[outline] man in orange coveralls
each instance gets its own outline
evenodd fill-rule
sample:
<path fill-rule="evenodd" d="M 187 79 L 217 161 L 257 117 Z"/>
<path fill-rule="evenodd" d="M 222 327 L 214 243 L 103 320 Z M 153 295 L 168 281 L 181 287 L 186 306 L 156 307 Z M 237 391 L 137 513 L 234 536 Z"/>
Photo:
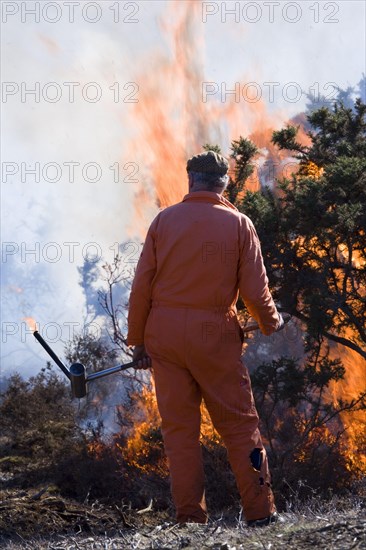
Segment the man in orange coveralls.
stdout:
<path fill-rule="evenodd" d="M 258 417 L 255 407 L 247 368 L 241 362 L 243 334 L 235 311 L 239 292 L 252 316 L 256 319 L 263 334 L 269 335 L 283 327 L 283 320 L 277 310 L 270 293 L 259 241 L 252 221 L 221 195 L 227 184 L 228 161 L 211 150 L 188 159 L 189 192 L 181 202 L 160 211 L 150 226 L 137 267 L 130 295 L 127 344 L 135 346 L 133 356 L 142 368 L 148 367 L 152 361 L 158 407 L 162 420 L 162 433 L 170 470 L 171 488 L 178 522 L 206 523 L 208 518 L 204 490 L 204 475 L 200 444 L 200 405 L 203 398 L 216 429 L 223 439 L 240 493 L 244 514 L 249 526 L 267 525 L 277 519 L 266 454 L 258 428 Z"/>

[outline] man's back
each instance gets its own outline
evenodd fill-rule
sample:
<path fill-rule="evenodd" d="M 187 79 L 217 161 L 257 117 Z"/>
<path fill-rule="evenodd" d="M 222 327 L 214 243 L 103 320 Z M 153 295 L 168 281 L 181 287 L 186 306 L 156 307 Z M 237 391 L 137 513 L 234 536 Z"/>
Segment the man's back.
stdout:
<path fill-rule="evenodd" d="M 238 267 L 242 245 L 241 232 L 241 224 L 246 218 L 235 209 L 228 207 L 217 193 L 197 192 L 186 196 L 183 202 L 166 209 L 160 213 L 154 232 L 157 264 L 156 274 L 152 282 L 152 300 L 166 305 L 196 308 L 206 308 L 235 305 L 238 292 Z"/>
<path fill-rule="evenodd" d="M 278 315 L 268 288 L 268 281 L 261 254 L 259 241 L 252 222 L 221 195 L 210 191 L 200 191 L 187 194 L 181 203 L 171 206 L 159 213 L 150 226 L 136 272 L 130 298 L 128 345 L 143 343 L 143 332 L 151 306 L 185 307 L 196 309 L 212 308 L 225 310 L 235 307 L 239 291 L 251 314 L 257 319 L 264 335 L 272 333 L 278 327 Z"/>

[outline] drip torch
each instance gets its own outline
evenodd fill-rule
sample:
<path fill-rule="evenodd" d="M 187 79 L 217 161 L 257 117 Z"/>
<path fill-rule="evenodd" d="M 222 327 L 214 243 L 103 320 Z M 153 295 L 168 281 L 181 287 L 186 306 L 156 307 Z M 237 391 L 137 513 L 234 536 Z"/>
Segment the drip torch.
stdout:
<path fill-rule="evenodd" d="M 77 362 L 72 364 L 69 370 L 63 363 L 36 329 L 33 334 L 36 339 L 50 356 L 70 381 L 71 385 L 72 396 L 79 399 L 85 397 L 87 394 L 87 383 L 91 382 L 100 378 L 122 371 L 126 370 L 137 365 L 139 360 L 132 361 L 128 363 L 109 368 L 87 375 L 85 367 L 82 363 Z M 255 321 L 251 321 L 241 328 L 245 334 L 260 328 Z M 282 316 L 285 323 L 288 323 L 291 318 L 291 315 L 286 313 L 282 313 Z"/>

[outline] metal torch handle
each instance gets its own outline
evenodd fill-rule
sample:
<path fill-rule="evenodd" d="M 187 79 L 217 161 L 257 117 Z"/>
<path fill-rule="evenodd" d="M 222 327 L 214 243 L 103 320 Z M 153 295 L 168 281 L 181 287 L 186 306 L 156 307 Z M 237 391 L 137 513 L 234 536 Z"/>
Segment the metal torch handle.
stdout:
<path fill-rule="evenodd" d="M 257 330 L 260 328 L 258 324 L 259 323 L 254 322 L 256 323 L 251 323 L 242 327 L 243 332 L 246 333 Z M 282 313 L 282 316 L 285 324 L 286 324 L 290 321 L 292 317 L 291 314 L 287 313 Z"/>
<path fill-rule="evenodd" d="M 129 369 L 129 368 L 133 367 L 138 364 L 139 360 L 136 360 L 131 362 L 113 367 L 97 372 L 91 374 L 87 376 L 86 381 L 87 382 L 104 377 L 117 372 Z"/>

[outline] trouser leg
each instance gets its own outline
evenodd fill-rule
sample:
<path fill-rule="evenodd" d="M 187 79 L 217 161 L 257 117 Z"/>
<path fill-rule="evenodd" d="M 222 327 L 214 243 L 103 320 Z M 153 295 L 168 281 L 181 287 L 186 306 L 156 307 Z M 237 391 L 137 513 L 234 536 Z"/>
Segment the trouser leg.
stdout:
<path fill-rule="evenodd" d="M 248 383 L 247 391 L 248 395 L 246 402 L 237 403 L 234 408 L 230 398 L 226 406 L 223 399 L 218 403 L 215 399 L 215 393 L 211 390 L 204 392 L 206 405 L 214 425 L 218 432 L 222 437 L 228 452 L 228 456 L 237 484 L 240 493 L 244 514 L 247 520 L 260 519 L 268 516 L 275 511 L 274 499 L 270 484 L 270 476 L 266 452 L 263 446 L 258 426 L 258 417 L 252 402 L 250 383 Z"/>
<path fill-rule="evenodd" d="M 152 360 L 158 407 L 162 420 L 162 431 L 165 450 L 168 460 L 170 474 L 172 495 L 176 510 L 177 522 L 190 522 L 188 521 L 207 523 L 207 512 L 204 489 L 204 475 L 200 443 L 200 405 L 202 399 L 200 389 L 187 369 L 164 360 L 158 359 L 153 357 Z"/>
<path fill-rule="evenodd" d="M 254 402 L 248 371 L 241 361 L 241 343 L 238 339 L 237 324 L 236 318 L 226 315 L 221 321 L 216 320 L 217 331 L 213 323 L 207 336 L 197 340 L 191 355 L 190 369 L 200 388 L 214 426 L 222 437 L 228 452 L 229 460 L 236 479 L 241 498 L 244 513 L 247 520 L 257 519 L 266 517 L 275 511 L 274 499 L 270 484 L 270 476 L 267 457 L 258 428 L 258 417 Z M 205 315 L 206 322 L 209 317 Z"/>

